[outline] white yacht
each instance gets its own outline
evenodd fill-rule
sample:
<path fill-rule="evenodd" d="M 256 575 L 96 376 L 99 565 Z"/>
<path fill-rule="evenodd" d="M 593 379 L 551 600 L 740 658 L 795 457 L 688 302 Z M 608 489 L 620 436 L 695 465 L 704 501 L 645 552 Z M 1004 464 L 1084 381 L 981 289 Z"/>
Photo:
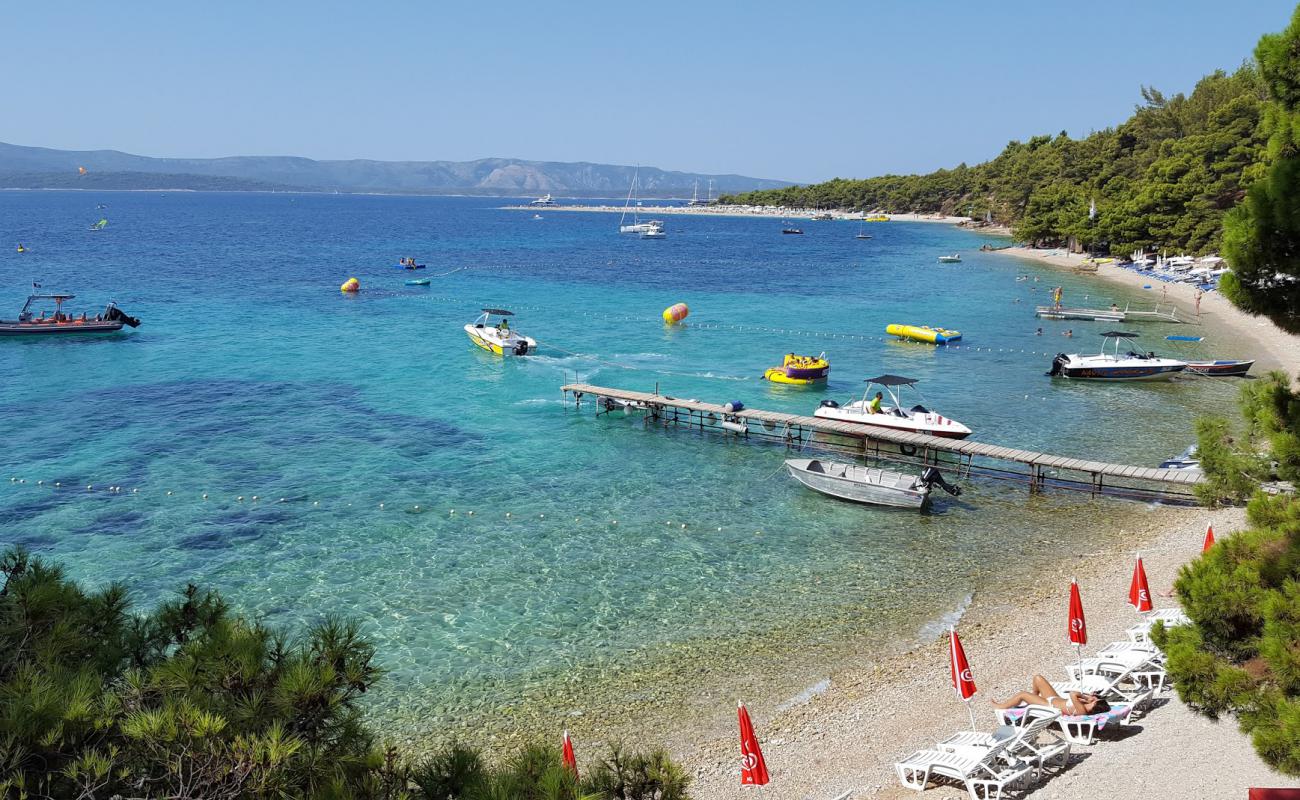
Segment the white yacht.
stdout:
<path fill-rule="evenodd" d="M 529 206 L 540 207 L 544 207 L 555 206 L 556 204 L 551 194 L 548 193 L 530 202 Z"/>
<path fill-rule="evenodd" d="M 640 238 L 645 239 L 662 239 L 666 238 L 665 225 L 663 221 L 657 220 L 651 220 L 644 223 L 648 227 L 640 233 Z"/>
<path fill-rule="evenodd" d="M 921 402 L 915 379 L 888 374 L 865 380 L 867 387 L 862 398 L 842 405 L 833 400 L 824 400 L 813 414 L 818 418 L 954 439 L 964 439 L 972 433 L 971 429 L 959 422 L 927 409 Z M 882 402 L 878 409 L 874 408 L 871 394 L 873 385 L 880 387 L 879 393 L 887 396 L 892 405 Z M 905 389 L 915 393 L 917 402 L 910 408 L 905 408 L 900 396 Z"/>

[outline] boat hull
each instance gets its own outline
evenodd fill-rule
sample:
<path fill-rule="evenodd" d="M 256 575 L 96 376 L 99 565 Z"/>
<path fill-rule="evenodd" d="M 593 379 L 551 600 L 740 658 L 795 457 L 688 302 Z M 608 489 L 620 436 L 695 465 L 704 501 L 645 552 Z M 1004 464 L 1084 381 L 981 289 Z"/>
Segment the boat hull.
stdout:
<path fill-rule="evenodd" d="M 472 324 L 465 326 L 465 330 L 470 340 L 478 347 L 493 354 L 503 356 L 519 356 L 526 355 L 536 349 L 536 343 L 533 339 L 512 334 L 508 339 L 501 339 L 495 335 L 496 328 L 480 328 Z"/>
<path fill-rule="evenodd" d="M 1060 369 L 1053 377 L 1060 377 L 1077 380 L 1086 380 L 1112 382 L 1159 381 L 1171 379 L 1186 368 L 1185 364 L 1145 366 L 1110 366 L 1106 367 L 1062 365 Z"/>
<path fill-rule="evenodd" d="M 1239 377 L 1246 376 L 1254 364 L 1254 360 L 1239 361 L 1235 360 L 1221 360 L 1209 362 L 1188 362 L 1187 371 L 1202 375 L 1218 377 Z"/>
<path fill-rule="evenodd" d="M 856 503 L 914 509 L 921 509 L 928 500 L 929 488 L 916 477 L 888 471 L 822 461 L 814 459 L 789 459 L 784 463 L 788 473 L 806 487 L 821 494 Z"/>
<path fill-rule="evenodd" d="M 923 415 L 899 416 L 886 406 L 880 413 L 870 414 L 858 403 L 848 406 L 821 406 L 813 414 L 818 418 L 901 432 L 917 433 L 944 438 L 957 439 L 964 439 L 970 435 L 972 431 L 960 423 L 937 414 L 927 413 Z"/>
<path fill-rule="evenodd" d="M 75 322 L 53 323 L 22 323 L 14 321 L 0 321 L 0 336 L 33 336 L 95 334 L 107 334 L 119 332 L 123 327 L 123 323 L 118 321 L 110 322 L 99 321 L 80 323 Z"/>

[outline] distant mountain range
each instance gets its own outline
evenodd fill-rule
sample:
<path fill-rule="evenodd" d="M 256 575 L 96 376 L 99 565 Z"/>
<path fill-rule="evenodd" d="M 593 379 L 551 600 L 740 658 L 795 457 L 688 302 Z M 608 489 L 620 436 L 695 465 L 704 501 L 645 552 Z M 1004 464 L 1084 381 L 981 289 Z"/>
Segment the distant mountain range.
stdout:
<path fill-rule="evenodd" d="M 80 188 L 121 189 L 278 190 L 444 194 L 473 194 L 515 196 L 546 193 L 584 197 L 608 197 L 626 194 L 636 167 L 587 163 L 546 162 L 493 158 L 464 162 L 434 161 L 317 160 L 283 156 L 242 156 L 208 159 L 153 158 L 110 150 L 72 151 L 0 143 L 0 188 Z M 640 195 L 651 197 L 686 196 L 692 193 L 697 180 L 702 197 L 712 179 L 716 194 L 788 187 L 790 182 L 733 175 L 708 175 L 639 167 Z"/>

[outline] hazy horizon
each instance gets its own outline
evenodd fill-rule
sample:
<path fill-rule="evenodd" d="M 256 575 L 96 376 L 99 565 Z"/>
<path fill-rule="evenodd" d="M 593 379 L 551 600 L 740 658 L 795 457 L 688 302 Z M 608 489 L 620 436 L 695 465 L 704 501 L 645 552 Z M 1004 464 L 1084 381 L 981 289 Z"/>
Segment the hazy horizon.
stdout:
<path fill-rule="evenodd" d="M 11 35 L 0 53 L 0 69 L 40 79 L 9 82 L 0 141 L 71 150 L 112 150 L 163 158 L 291 155 L 319 160 L 471 161 L 483 158 L 652 166 L 674 171 L 740 175 L 800 182 L 930 170 L 991 159 L 1011 140 L 1063 131 L 1077 137 L 1116 124 L 1131 114 L 1145 84 L 1169 94 L 1190 91 L 1202 75 L 1247 61 L 1260 34 L 1284 28 L 1296 5 L 1290 0 L 1263 0 L 1231 10 L 1206 2 L 1098 3 L 1076 8 L 1015 1 L 995 7 L 942 2 L 924 10 L 832 2 L 798 11 L 772 3 L 735 7 L 667 2 L 646 10 L 590 4 L 434 8 L 407 1 L 380 7 L 325 9 L 295 0 L 277 5 L 236 2 L 218 7 L 180 7 L 154 2 L 82 9 L 74 17 L 38 4 L 9 8 L 2 16 Z"/>

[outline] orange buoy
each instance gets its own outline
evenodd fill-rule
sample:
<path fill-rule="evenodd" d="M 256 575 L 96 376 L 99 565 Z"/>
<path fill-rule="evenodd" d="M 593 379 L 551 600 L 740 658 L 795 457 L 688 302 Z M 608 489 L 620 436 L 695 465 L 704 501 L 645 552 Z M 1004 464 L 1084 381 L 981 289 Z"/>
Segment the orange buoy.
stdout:
<path fill-rule="evenodd" d="M 360 286 L 359 280 L 355 277 L 351 277 L 341 285 L 340 290 L 343 293 L 355 293 L 359 292 Z"/>
<path fill-rule="evenodd" d="M 689 307 L 684 303 L 677 303 L 665 309 L 662 314 L 664 322 L 668 324 L 677 324 L 686 318 L 689 313 Z"/>

